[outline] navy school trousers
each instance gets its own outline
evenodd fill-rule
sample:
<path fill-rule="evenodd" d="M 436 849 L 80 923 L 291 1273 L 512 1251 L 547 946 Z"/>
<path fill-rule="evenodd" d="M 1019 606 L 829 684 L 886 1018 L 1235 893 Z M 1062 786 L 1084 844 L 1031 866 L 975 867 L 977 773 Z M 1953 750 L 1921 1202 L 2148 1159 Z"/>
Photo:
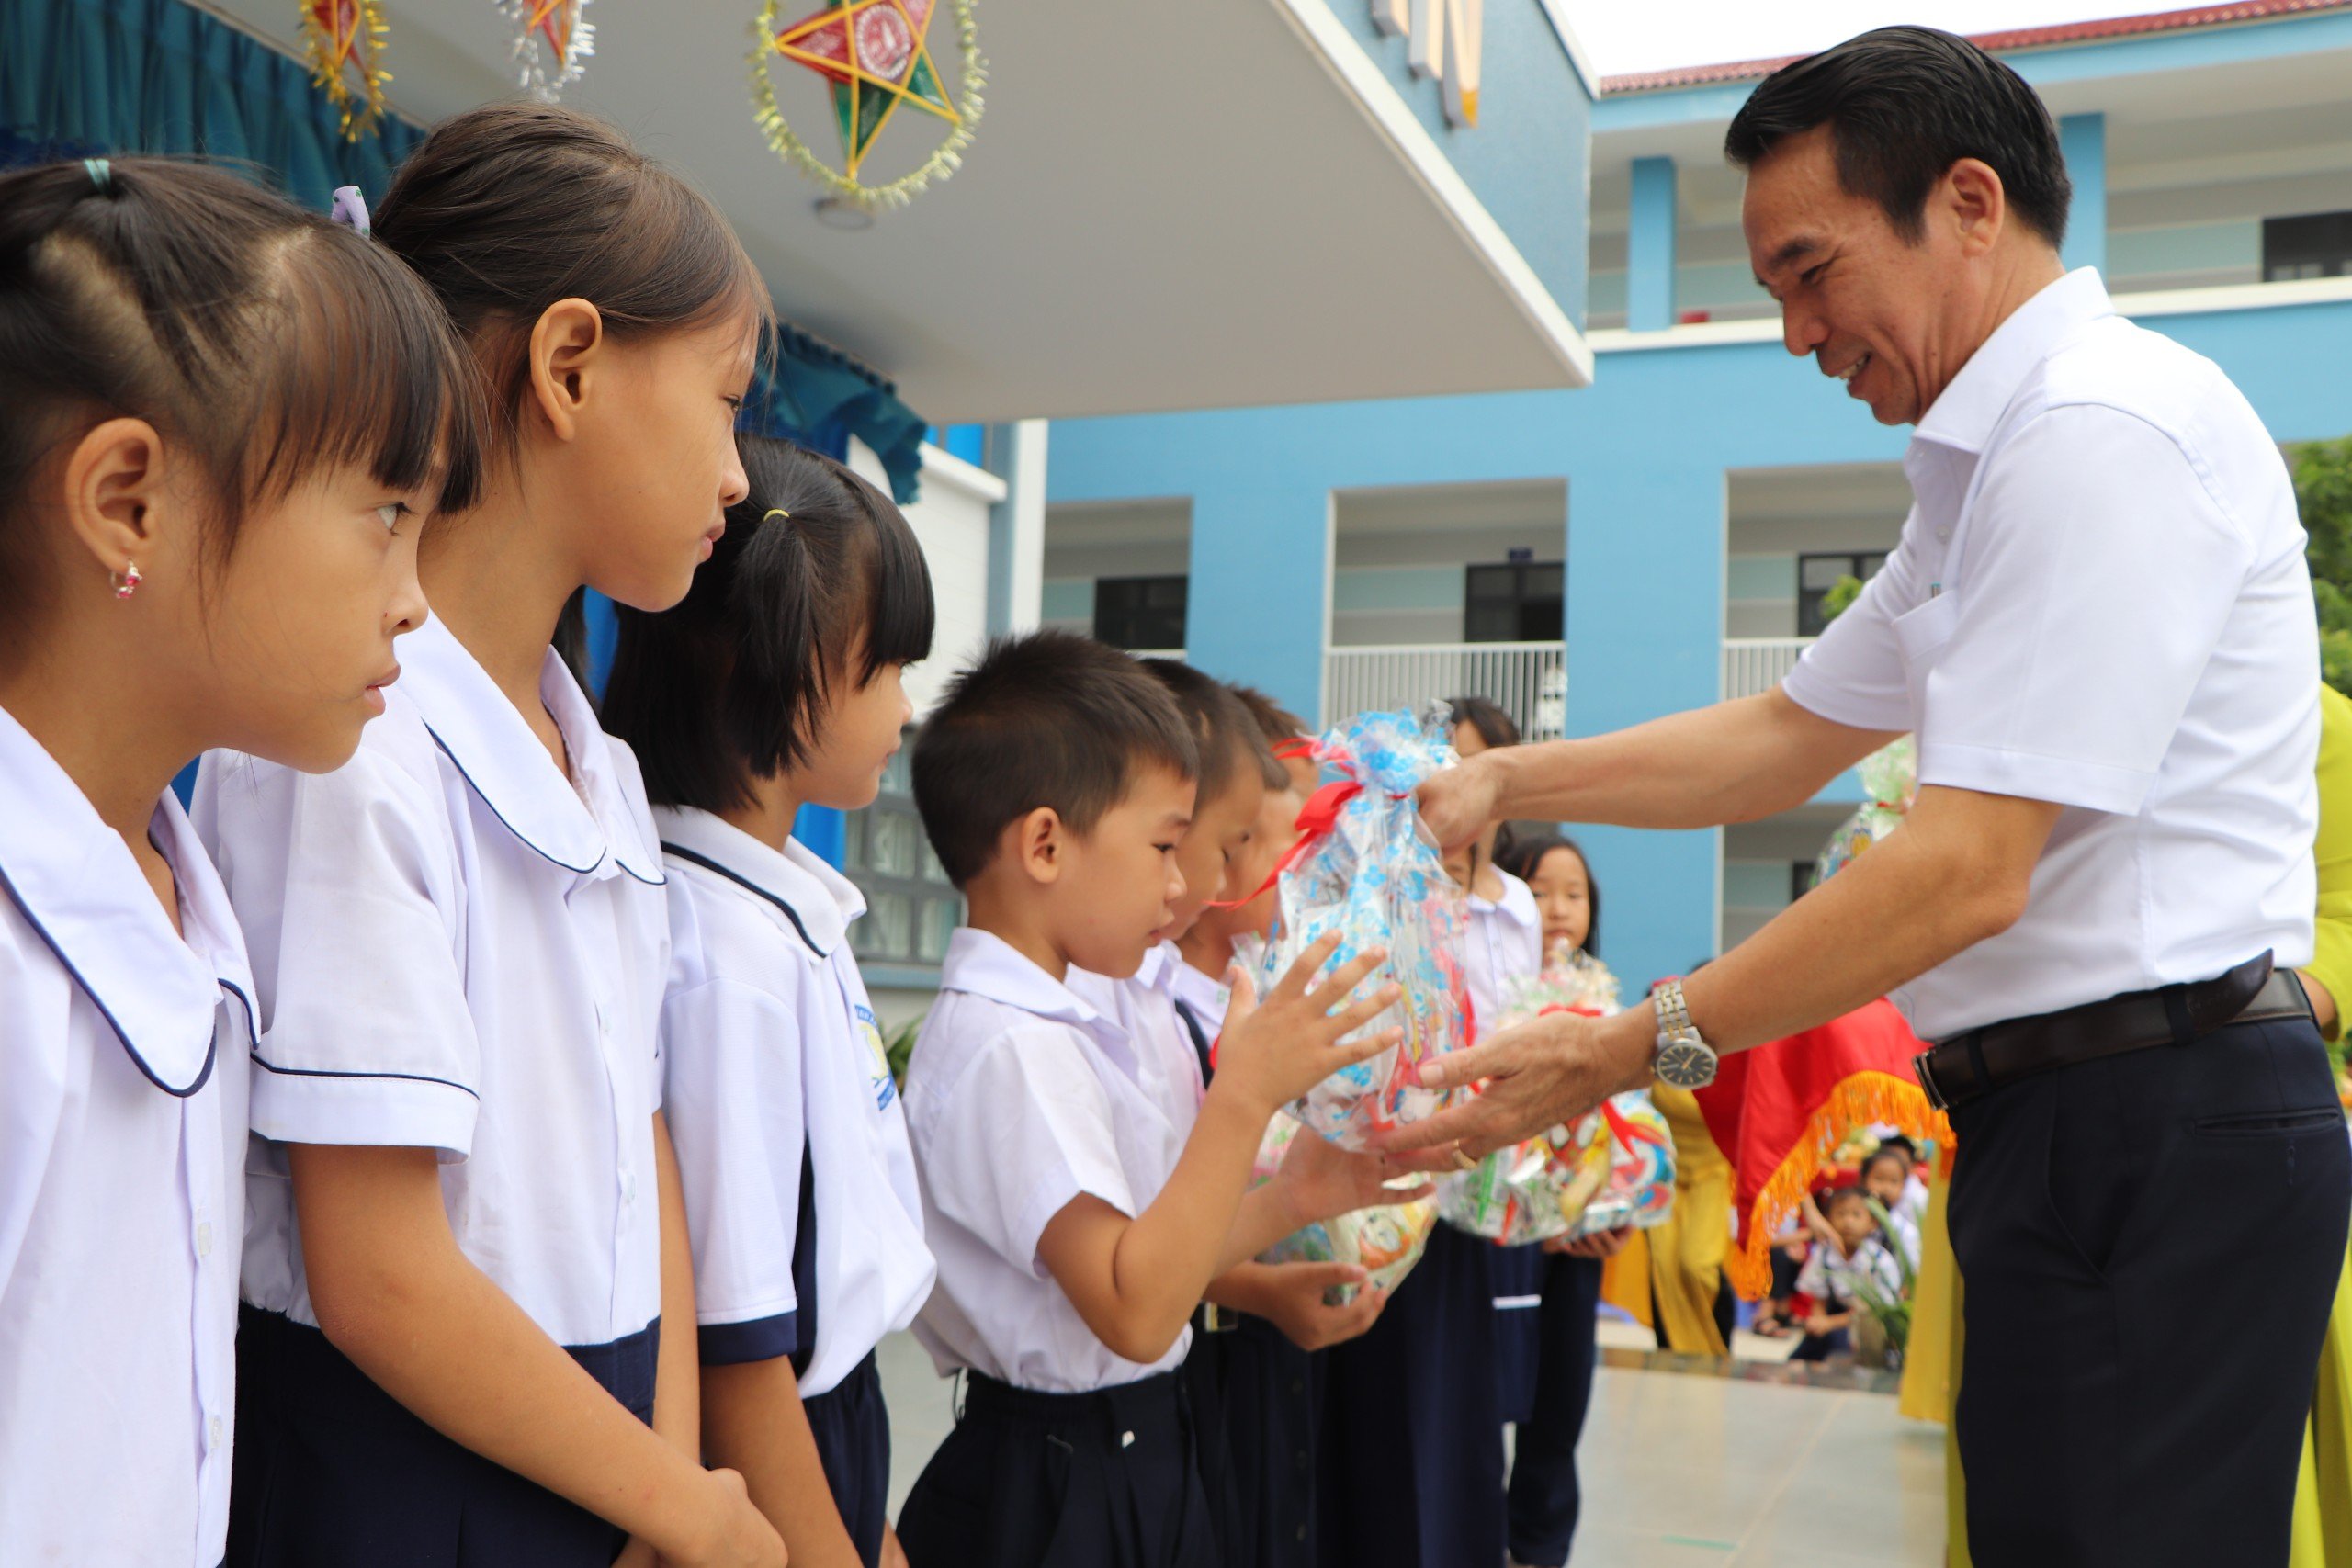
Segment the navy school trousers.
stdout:
<path fill-rule="evenodd" d="M 863 1564 L 874 1568 L 879 1562 L 887 1516 L 889 1471 L 890 1428 L 875 1352 L 871 1352 L 834 1388 L 804 1399 L 803 1404 L 831 1495 Z"/>
<path fill-rule="evenodd" d="M 1197 1328 L 1182 1371 L 1199 1434 L 1202 1471 L 1227 1568 L 1310 1568 L 1314 1561 L 1315 1450 L 1322 1386 L 1322 1356 L 1301 1349 L 1268 1319 L 1239 1314 L 1231 1330 L 1206 1334 Z"/>
<path fill-rule="evenodd" d="M 1567 1562 L 1582 1500 L 1575 1457 L 1589 1405 L 1596 1363 L 1597 1314 L 1603 1267 L 1599 1260 L 1547 1253 L 1538 1245 L 1495 1249 L 1496 1296 L 1498 1303 L 1535 1296 L 1535 1305 L 1498 1308 L 1497 1389 L 1500 1417 L 1516 1427 L 1507 1495 L 1508 1540 L 1511 1558 L 1532 1568 L 1557 1568 Z"/>
<path fill-rule="evenodd" d="M 237 1348 L 239 1398 L 227 1564 L 232 1568 L 606 1568 L 627 1541 L 623 1531 L 584 1509 L 442 1436 L 390 1397 L 329 1342 L 323 1333 L 277 1314 L 242 1306 Z M 649 1423 L 652 1413 L 659 1324 L 620 1341 L 571 1352 L 623 1404 Z"/>
<path fill-rule="evenodd" d="M 1493 1244 L 1440 1223 L 1422 1258 L 1367 1335 L 1329 1349 L 1322 1422 L 1317 1433 L 1317 1551 L 1324 1568 L 1481 1568 L 1501 1562 L 1505 1544 L 1501 1423 L 1496 1396 Z"/>
<path fill-rule="evenodd" d="M 978 1373 L 966 1373 L 964 1405 L 956 1427 L 924 1469 L 900 1513 L 897 1532 L 912 1568 L 1216 1568 L 1220 1561 L 1214 1519 L 1204 1488 L 1188 1400 L 1179 1374 L 1170 1371 L 1122 1385 L 1074 1394 L 1022 1390 Z"/>

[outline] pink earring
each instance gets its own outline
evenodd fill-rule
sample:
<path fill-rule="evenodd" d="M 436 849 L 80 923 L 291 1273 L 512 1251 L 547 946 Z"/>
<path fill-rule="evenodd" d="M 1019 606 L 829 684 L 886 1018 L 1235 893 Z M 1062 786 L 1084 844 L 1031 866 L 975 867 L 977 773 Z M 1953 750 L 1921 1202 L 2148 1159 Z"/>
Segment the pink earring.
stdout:
<path fill-rule="evenodd" d="M 130 599 L 141 581 L 141 575 L 134 562 L 126 561 L 126 570 L 118 578 L 114 594 L 119 601 Z"/>

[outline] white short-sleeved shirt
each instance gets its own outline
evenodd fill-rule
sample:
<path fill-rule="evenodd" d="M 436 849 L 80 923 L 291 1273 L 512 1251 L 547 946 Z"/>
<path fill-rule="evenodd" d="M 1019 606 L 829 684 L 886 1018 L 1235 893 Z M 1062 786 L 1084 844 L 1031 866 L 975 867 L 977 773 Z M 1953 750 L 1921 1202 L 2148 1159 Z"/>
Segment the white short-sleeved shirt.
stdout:
<path fill-rule="evenodd" d="M 1170 984 L 1175 999 L 1193 1013 L 1212 1043 L 1221 1032 L 1230 1002 L 1230 992 L 1221 976 L 1204 974 L 1183 960 L 1179 953 Z"/>
<path fill-rule="evenodd" d="M 855 886 L 796 841 L 777 850 L 707 811 L 656 808 L 669 880 L 673 971 L 662 1021 L 666 1113 L 679 1161 L 693 1246 L 701 1360 L 717 1364 L 797 1357 L 804 1396 L 836 1387 L 888 1334 L 909 1326 L 930 1290 L 936 1269 L 923 1240 L 921 1199 L 902 1108 L 846 930 L 866 908 Z M 814 1184 L 803 1192 L 804 1157 Z"/>
<path fill-rule="evenodd" d="M 2024 918 L 1894 993 L 1917 1033 L 1930 1039 L 2145 988 L 2211 977 L 2268 948 L 2281 967 L 2307 963 L 2312 949 L 2319 670 L 2314 611 L 2292 488 L 2279 451 L 2244 397 L 2210 360 L 2116 315 L 2097 274 L 2086 268 L 2050 285 L 1995 331 L 1922 418 L 1904 460 L 1916 502 L 1888 563 L 1786 677 L 1787 695 L 1815 714 L 1856 728 L 1917 732 L 1920 783 L 2042 800 L 2064 807 L 2035 871 Z"/>
<path fill-rule="evenodd" d="M 1187 967 L 1176 944 L 1163 942 L 1148 952 L 1135 976 L 1116 981 L 1073 966 L 1066 983 L 1074 995 L 1118 1022 L 1135 1046 L 1139 1075 L 1182 1136 L 1189 1137 L 1206 1088 L 1200 1054 L 1176 1009 L 1180 978 Z"/>
<path fill-rule="evenodd" d="M 1797 1278 L 1796 1290 L 1826 1308 L 1835 1304 L 1841 1308 L 1859 1304 L 1864 1287 L 1892 1297 L 1901 1294 L 1901 1274 L 1899 1265 L 1884 1242 L 1875 1235 L 1866 1238 L 1850 1256 L 1826 1240 L 1815 1240 Z"/>
<path fill-rule="evenodd" d="M 1473 1044 L 1496 1030 L 1518 987 L 1540 973 L 1543 965 L 1541 913 L 1527 883 L 1496 867 L 1503 889 L 1501 898 L 1491 901 L 1474 893 L 1468 897 L 1463 938 L 1464 968 L 1473 1011 Z"/>
<path fill-rule="evenodd" d="M 181 931 L 176 932 L 128 847 L 49 754 L 11 716 L 0 710 L 0 1563 L 214 1565 L 225 1552 L 234 1416 L 234 1351 L 252 994 L 243 943 L 225 895 L 175 797 L 159 799 L 148 829 L 177 881 Z"/>
<path fill-rule="evenodd" d="M 603 733 L 570 671 L 549 652 L 539 689 L 571 758 L 569 781 L 523 717 L 444 625 L 434 619 L 399 642 L 403 672 L 351 762 L 329 775 L 307 776 L 233 752 L 209 755 L 199 775 L 195 813 L 248 935 L 262 1025 L 252 1107 L 253 1131 L 272 1143 L 432 1147 L 441 1152 L 444 1202 L 459 1248 L 552 1337 L 572 1348 L 605 1345 L 644 1330 L 660 1314 L 659 1206 L 650 1121 L 661 1101 L 657 1031 L 668 962 L 667 910 L 658 849 L 634 756 Z M 314 1326 L 283 1149 L 266 1145 L 250 1164 L 243 1299 Z"/>
<path fill-rule="evenodd" d="M 954 934 L 943 969 L 941 994 L 918 1039 L 908 1073 L 907 1112 L 922 1191 L 926 1236 L 938 1261 L 938 1281 L 914 1328 L 943 1374 L 965 1367 L 1019 1387 L 1060 1393 L 1127 1383 L 1176 1366 L 1189 1348 L 1189 1328 L 1151 1365 L 1125 1360 L 1098 1341 L 1036 1255 L 1046 1223 L 1080 1194 L 1090 1194 L 1132 1218 L 1156 1199 L 1181 1155 L 1184 1139 L 1152 1089 L 1125 1028 L 992 934 L 966 927 Z"/>

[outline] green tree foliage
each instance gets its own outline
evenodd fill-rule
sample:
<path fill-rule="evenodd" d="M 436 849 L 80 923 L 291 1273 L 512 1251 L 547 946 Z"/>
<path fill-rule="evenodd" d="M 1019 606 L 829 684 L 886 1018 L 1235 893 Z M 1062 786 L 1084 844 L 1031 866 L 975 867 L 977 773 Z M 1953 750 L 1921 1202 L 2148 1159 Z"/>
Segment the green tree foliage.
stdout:
<path fill-rule="evenodd" d="M 2309 535 L 2307 552 L 2319 620 L 2324 680 L 2338 691 L 2352 694 L 2352 436 L 2331 441 L 2310 443 L 2290 449 L 2292 475 L 2302 522 Z"/>
<path fill-rule="evenodd" d="M 1833 621 L 1853 604 L 1864 586 L 1861 580 L 1852 575 L 1841 575 L 1824 594 L 1820 611 L 1825 622 Z"/>

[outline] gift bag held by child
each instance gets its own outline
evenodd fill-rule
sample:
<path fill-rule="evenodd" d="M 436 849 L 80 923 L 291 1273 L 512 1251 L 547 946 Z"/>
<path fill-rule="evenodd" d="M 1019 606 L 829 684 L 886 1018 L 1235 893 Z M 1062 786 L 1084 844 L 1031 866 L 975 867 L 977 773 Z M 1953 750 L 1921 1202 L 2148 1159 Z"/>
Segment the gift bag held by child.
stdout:
<path fill-rule="evenodd" d="M 1341 964 L 1366 948 L 1385 948 L 1388 961 L 1363 980 L 1359 993 L 1396 982 L 1405 994 L 1356 1034 L 1403 1028 L 1402 1043 L 1333 1073 L 1293 1106 L 1306 1126 L 1344 1147 L 1361 1150 L 1373 1134 L 1424 1119 L 1449 1103 L 1450 1092 L 1424 1088 L 1416 1076 L 1420 1063 L 1466 1045 L 1466 986 L 1459 954 L 1464 905 L 1419 818 L 1414 791 L 1427 776 L 1455 762 L 1444 709 L 1424 723 L 1407 712 L 1363 714 L 1332 730 L 1317 746 L 1325 782 L 1298 818 L 1303 836 L 1277 875 L 1278 912 L 1273 939 L 1259 947 L 1253 965 L 1261 992 L 1272 986 L 1305 949 L 1334 931 L 1342 939 L 1331 964 Z"/>
<path fill-rule="evenodd" d="M 1917 740 L 1907 734 L 1862 760 L 1857 770 L 1869 799 L 1837 830 L 1816 861 L 1816 882 L 1826 880 L 1857 855 L 1894 830 L 1902 823 L 1917 792 Z"/>
<path fill-rule="evenodd" d="M 1362 1265 L 1367 1271 L 1366 1283 L 1391 1292 L 1419 1259 L 1439 1215 L 1435 1199 L 1425 1198 L 1410 1202 L 1363 1209 L 1308 1225 L 1269 1248 L 1259 1260 L 1269 1263 L 1329 1262 Z M 1300 1122 L 1285 1113 L 1276 1115 L 1262 1141 L 1254 1168 L 1253 1184 L 1272 1177 L 1295 1138 L 1303 1131 Z M 1356 1294 L 1356 1285 L 1339 1285 L 1326 1292 L 1328 1304 L 1345 1305 Z"/>

